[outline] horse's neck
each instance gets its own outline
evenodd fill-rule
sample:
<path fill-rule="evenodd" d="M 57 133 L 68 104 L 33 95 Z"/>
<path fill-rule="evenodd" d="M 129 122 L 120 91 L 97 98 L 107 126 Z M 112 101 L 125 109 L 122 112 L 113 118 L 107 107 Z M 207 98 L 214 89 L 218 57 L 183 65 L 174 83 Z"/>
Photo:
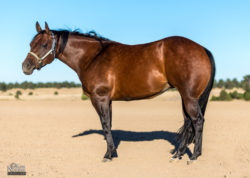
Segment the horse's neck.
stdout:
<path fill-rule="evenodd" d="M 69 36 L 67 43 L 62 53 L 61 53 L 56 57 L 71 68 L 79 75 L 81 72 L 81 70 L 84 70 L 90 62 L 95 56 L 102 47 L 99 41 L 98 41 L 84 37 L 74 36 Z"/>

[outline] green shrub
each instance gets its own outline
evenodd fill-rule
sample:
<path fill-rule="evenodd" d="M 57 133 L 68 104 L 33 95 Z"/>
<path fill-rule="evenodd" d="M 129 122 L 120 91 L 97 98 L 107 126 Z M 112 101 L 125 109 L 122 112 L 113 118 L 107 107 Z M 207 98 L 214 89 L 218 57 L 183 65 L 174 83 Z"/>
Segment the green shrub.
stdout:
<path fill-rule="evenodd" d="M 243 93 L 239 93 L 238 98 L 239 99 L 244 99 L 244 94 Z"/>
<path fill-rule="evenodd" d="M 241 83 L 242 83 L 242 87 L 246 92 L 250 92 L 250 75 L 246 75 Z"/>
<path fill-rule="evenodd" d="M 84 94 L 82 94 L 81 99 L 83 100 L 87 100 L 88 98 L 89 97 Z"/>
<path fill-rule="evenodd" d="M 247 92 L 244 93 L 244 98 L 247 102 L 248 101 L 250 100 L 250 92 L 245 91 Z"/>
<path fill-rule="evenodd" d="M 243 99 L 244 97 L 242 93 L 238 93 L 235 89 L 235 91 L 229 93 L 232 99 Z"/>
<path fill-rule="evenodd" d="M 20 90 L 17 90 L 15 96 L 16 99 L 19 99 L 19 96 L 23 94 L 22 93 Z"/>
<path fill-rule="evenodd" d="M 221 90 L 220 94 L 217 98 L 217 96 L 212 96 L 211 101 L 231 101 L 232 99 L 231 95 L 224 90 Z"/>
<path fill-rule="evenodd" d="M 221 101 L 228 101 L 232 100 L 232 96 L 231 98 L 230 94 L 228 94 L 225 90 L 221 90 L 220 95 L 219 97 Z"/>
<path fill-rule="evenodd" d="M 31 95 L 29 96 L 33 95 L 33 92 L 29 92 L 28 95 Z"/>
<path fill-rule="evenodd" d="M 211 98 L 211 101 L 219 101 L 220 100 L 219 97 L 217 97 L 213 95 Z"/>
<path fill-rule="evenodd" d="M 0 90 L 4 92 L 7 90 L 7 84 L 3 83 L 0 83 Z"/>
<path fill-rule="evenodd" d="M 54 95 L 58 95 L 59 94 L 56 90 L 54 93 Z"/>

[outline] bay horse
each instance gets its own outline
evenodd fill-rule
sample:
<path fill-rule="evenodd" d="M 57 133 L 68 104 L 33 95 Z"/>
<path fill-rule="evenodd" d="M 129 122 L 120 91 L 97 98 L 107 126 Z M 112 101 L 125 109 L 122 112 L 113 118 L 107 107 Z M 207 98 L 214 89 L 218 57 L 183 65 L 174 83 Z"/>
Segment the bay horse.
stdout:
<path fill-rule="evenodd" d="M 42 30 L 37 21 L 36 26 L 37 33 L 29 45 L 31 49 L 22 65 L 23 72 L 28 75 L 32 74 L 33 70 L 40 69 L 51 62 L 56 58 L 60 60 L 74 70 L 77 74 L 81 82 L 83 91 L 90 99 L 92 104 L 99 116 L 102 126 L 107 144 L 107 150 L 104 156 L 104 160 L 111 160 L 116 151 L 111 131 L 112 123 L 112 101 L 117 100 L 127 101 L 151 98 L 164 92 L 170 88 L 176 88 L 180 94 L 182 101 L 182 107 L 184 119 L 184 124 L 179 131 L 179 145 L 172 158 L 173 159 L 181 159 L 188 145 L 193 142 L 195 146 L 190 161 L 195 160 L 202 154 L 202 137 L 204 121 L 204 116 L 210 92 L 212 88 L 215 74 L 215 63 L 212 55 L 210 51 L 198 44 L 186 38 L 177 36 L 169 37 L 153 42 L 145 44 L 133 45 L 128 45 L 106 39 L 93 33 L 81 33 L 76 31 L 62 30 L 50 30 L 47 23 L 45 21 L 45 30 Z"/>

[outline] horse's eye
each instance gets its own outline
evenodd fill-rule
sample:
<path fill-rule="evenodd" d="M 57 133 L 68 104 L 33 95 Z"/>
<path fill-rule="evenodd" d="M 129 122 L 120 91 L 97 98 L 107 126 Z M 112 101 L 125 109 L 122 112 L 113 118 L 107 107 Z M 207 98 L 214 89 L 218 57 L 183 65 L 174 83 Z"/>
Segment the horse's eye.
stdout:
<path fill-rule="evenodd" d="M 42 44 L 42 47 L 45 48 L 47 47 L 47 42 L 46 44 Z"/>

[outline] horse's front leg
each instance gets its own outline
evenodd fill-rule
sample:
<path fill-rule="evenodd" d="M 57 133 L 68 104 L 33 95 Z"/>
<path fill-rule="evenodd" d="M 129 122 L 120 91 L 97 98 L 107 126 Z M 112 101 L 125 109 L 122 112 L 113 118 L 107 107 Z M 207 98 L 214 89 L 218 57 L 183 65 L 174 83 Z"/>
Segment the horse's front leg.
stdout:
<path fill-rule="evenodd" d="M 100 119 L 106 140 L 107 144 L 107 151 L 104 157 L 103 161 L 106 161 L 111 160 L 113 155 L 116 151 L 112 136 L 111 129 L 111 102 L 112 102 L 108 96 L 104 96 L 96 95 L 90 97 L 93 105 L 97 112 L 100 118 Z"/>

